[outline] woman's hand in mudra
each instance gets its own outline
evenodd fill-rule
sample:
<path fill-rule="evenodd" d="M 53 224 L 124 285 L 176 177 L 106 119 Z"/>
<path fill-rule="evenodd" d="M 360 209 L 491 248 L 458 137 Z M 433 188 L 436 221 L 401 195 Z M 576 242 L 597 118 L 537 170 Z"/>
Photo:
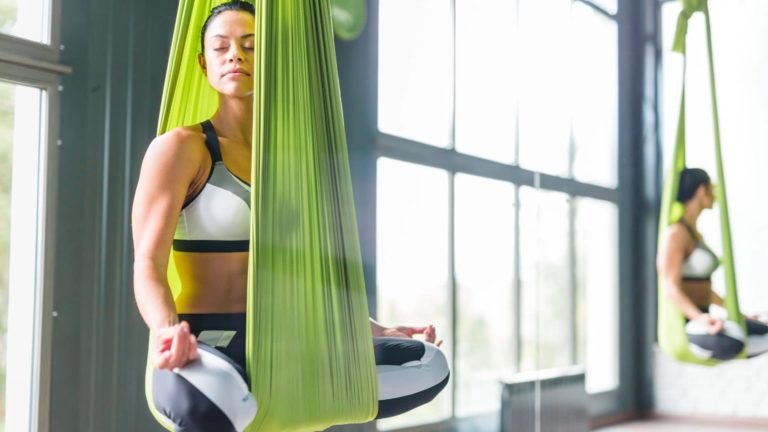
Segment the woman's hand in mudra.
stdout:
<path fill-rule="evenodd" d="M 180 368 L 197 358 L 197 341 L 194 335 L 191 334 L 189 325 L 185 320 L 180 323 L 160 329 L 155 332 L 156 346 L 155 344 L 154 360 L 155 366 L 159 369 L 165 369 L 172 370 L 176 368 Z"/>
<path fill-rule="evenodd" d="M 382 336 L 390 337 L 411 338 L 416 334 L 423 334 L 426 342 L 432 343 L 439 347 L 443 341 L 441 340 L 436 340 L 436 331 L 434 325 L 430 325 L 422 327 L 396 326 L 397 327 L 385 328 L 382 332 Z"/>
<path fill-rule="evenodd" d="M 720 333 L 724 327 L 724 323 L 722 319 L 712 317 L 712 316 L 707 313 L 703 313 L 694 319 L 700 322 L 706 330 L 708 334 L 713 335 Z"/>

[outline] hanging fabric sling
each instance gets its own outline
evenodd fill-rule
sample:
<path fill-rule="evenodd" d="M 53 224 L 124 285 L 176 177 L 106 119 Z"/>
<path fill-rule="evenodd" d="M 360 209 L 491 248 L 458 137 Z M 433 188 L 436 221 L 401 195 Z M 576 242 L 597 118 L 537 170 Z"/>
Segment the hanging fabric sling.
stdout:
<path fill-rule="evenodd" d="M 659 244 L 661 244 L 663 232 L 670 224 L 680 220 L 684 211 L 684 205 L 676 200 L 680 174 L 685 167 L 686 128 L 685 113 L 686 38 L 688 21 L 695 12 L 702 12 L 705 16 L 711 97 L 713 112 L 715 151 L 719 192 L 716 197 L 719 208 L 723 250 L 722 262 L 725 274 L 725 282 L 726 294 L 724 300 L 729 319 L 739 324 L 746 335 L 745 322 L 739 308 L 726 194 L 726 187 L 721 153 L 720 138 L 711 37 L 710 21 L 707 0 L 682 0 L 683 8 L 678 18 L 673 50 L 683 55 L 683 84 L 675 146 L 664 184 L 659 225 Z M 676 360 L 707 365 L 719 364 L 718 360 L 705 360 L 694 355 L 689 349 L 689 344 L 685 329 L 686 321 L 681 311 L 668 297 L 663 279 L 658 279 L 658 340 L 663 351 Z M 746 357 L 745 348 L 738 358 Z"/>
<path fill-rule="evenodd" d="M 254 106 L 250 244 L 247 293 L 247 370 L 259 410 L 248 431 L 280 431 L 321 430 L 335 424 L 366 422 L 377 414 L 377 381 L 342 114 L 329 0 L 255 0 Z M 211 118 L 217 107 L 217 96 L 196 63 L 201 27 L 210 10 L 223 0 L 180 0 L 162 100 L 158 133 Z M 182 288 L 171 254 L 168 277 L 175 299 Z M 152 362 L 149 358 L 147 370 L 147 398 L 152 408 L 151 380 Z M 171 427 L 156 415 L 163 426 Z M 150 351 L 154 347 L 150 334 Z"/>

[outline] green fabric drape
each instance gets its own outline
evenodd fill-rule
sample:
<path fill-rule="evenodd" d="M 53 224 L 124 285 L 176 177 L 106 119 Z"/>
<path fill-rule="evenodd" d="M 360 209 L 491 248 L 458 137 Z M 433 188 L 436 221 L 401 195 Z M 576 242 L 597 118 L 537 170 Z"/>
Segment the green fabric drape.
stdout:
<path fill-rule="evenodd" d="M 363 31 L 366 21 L 366 0 L 331 0 L 331 9 L 335 34 L 342 40 L 351 40 L 357 38 Z"/>
<path fill-rule="evenodd" d="M 716 170 L 720 188 L 715 198 L 719 208 L 723 250 L 721 259 L 725 274 L 726 294 L 724 300 L 729 319 L 740 324 L 746 335 L 745 322 L 739 308 L 725 184 L 721 151 L 719 122 L 716 96 L 710 22 L 707 0 L 682 0 L 683 8 L 678 18 L 673 50 L 682 54 L 684 59 L 682 92 L 675 145 L 670 166 L 666 175 L 663 192 L 659 228 L 659 244 L 661 244 L 663 234 L 667 226 L 683 217 L 684 205 L 676 200 L 680 174 L 685 167 L 686 131 L 685 111 L 686 37 L 689 20 L 694 13 L 701 12 L 705 16 L 711 96 L 713 112 Z M 715 360 L 704 360 L 691 354 L 685 328 L 685 318 L 681 311 L 668 299 L 663 279 L 658 279 L 658 337 L 661 348 L 670 356 L 680 361 L 709 365 L 720 363 Z M 739 357 L 744 358 L 746 354 L 746 348 Z"/>
<path fill-rule="evenodd" d="M 253 147 L 247 325 L 247 367 L 259 411 L 249 431 L 321 430 L 335 424 L 363 422 L 374 418 L 377 411 L 377 382 L 342 113 L 329 0 L 256 0 Z M 164 91 L 158 133 L 183 125 L 198 123 L 214 114 L 218 99 L 197 65 L 200 29 L 209 11 L 223 0 L 180 0 Z M 167 274 L 175 297 L 183 289 L 172 259 Z M 147 398 L 151 404 L 151 360 L 148 365 Z"/>

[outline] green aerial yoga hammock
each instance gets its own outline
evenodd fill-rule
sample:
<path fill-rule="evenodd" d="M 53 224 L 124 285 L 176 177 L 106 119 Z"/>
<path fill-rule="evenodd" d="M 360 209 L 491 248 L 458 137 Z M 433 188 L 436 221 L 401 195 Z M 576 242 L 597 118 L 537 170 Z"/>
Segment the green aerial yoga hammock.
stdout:
<path fill-rule="evenodd" d="M 248 431 L 321 430 L 335 424 L 366 422 L 377 414 L 377 381 L 342 114 L 329 0 L 255 0 L 254 105 L 250 248 L 247 305 L 247 370 L 260 411 Z M 217 107 L 217 94 L 208 84 L 196 61 L 201 26 L 211 9 L 224 0 L 180 0 L 161 106 L 158 133 L 211 118 Z M 175 298 L 183 288 L 171 255 L 167 277 Z M 171 426 L 154 412 L 151 391 L 152 357 L 148 359 L 146 388 L 148 401 L 157 420 L 170 430 Z M 150 353 L 154 346 L 150 334 Z"/>
<path fill-rule="evenodd" d="M 686 38 L 688 21 L 695 12 L 701 12 L 705 15 L 711 93 L 715 140 L 715 151 L 719 189 L 716 199 L 720 209 L 720 218 L 722 235 L 723 255 L 721 259 L 725 273 L 726 293 L 724 300 L 729 319 L 739 324 L 746 335 L 745 321 L 739 309 L 731 237 L 730 232 L 725 180 L 721 152 L 718 112 L 717 107 L 711 37 L 710 21 L 707 0 L 682 0 L 683 9 L 678 18 L 673 50 L 682 53 L 684 61 L 682 93 L 675 147 L 664 185 L 659 226 L 659 245 L 666 227 L 680 219 L 684 211 L 684 205 L 676 200 L 680 174 L 685 167 L 685 69 Z M 685 327 L 685 318 L 679 308 L 668 299 L 663 279 L 658 279 L 658 338 L 661 349 L 676 360 L 707 365 L 716 365 L 719 361 L 701 359 L 690 352 Z M 746 357 L 746 347 L 738 357 L 742 358 Z"/>

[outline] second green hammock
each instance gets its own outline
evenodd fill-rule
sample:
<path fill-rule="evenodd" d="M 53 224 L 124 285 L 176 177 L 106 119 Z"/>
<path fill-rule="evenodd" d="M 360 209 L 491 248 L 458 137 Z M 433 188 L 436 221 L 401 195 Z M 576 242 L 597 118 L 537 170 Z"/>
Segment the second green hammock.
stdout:
<path fill-rule="evenodd" d="M 723 254 L 721 258 L 725 274 L 725 286 L 726 290 L 724 301 L 729 319 L 741 325 L 743 334 L 746 334 L 746 324 L 739 307 L 728 211 L 725 180 L 721 152 L 719 122 L 716 97 L 709 10 L 707 0 L 683 0 L 683 9 L 679 15 L 673 50 L 682 54 L 685 62 L 688 21 L 694 13 L 701 12 L 705 16 L 711 96 L 713 110 L 716 168 L 721 192 L 715 196 L 719 207 Z M 658 339 L 660 346 L 665 353 L 679 361 L 707 365 L 716 365 L 721 361 L 703 359 L 690 352 L 688 339 L 685 329 L 686 322 L 683 313 L 669 299 L 666 293 L 663 278 L 658 279 Z M 675 145 L 670 164 L 664 184 L 659 225 L 659 244 L 661 244 L 662 235 L 667 226 L 678 221 L 683 216 L 684 205 L 676 200 L 680 174 L 685 167 L 686 150 L 685 91 L 685 77 L 686 69 L 684 65 L 682 91 Z M 745 348 L 738 358 L 746 357 Z"/>
<path fill-rule="evenodd" d="M 255 0 L 254 102 L 250 248 L 246 347 L 248 376 L 260 410 L 249 431 L 319 431 L 335 424 L 358 423 L 373 419 L 377 412 L 377 381 L 342 114 L 329 0 Z M 158 134 L 182 125 L 195 124 L 210 117 L 216 109 L 217 97 L 196 64 L 201 26 L 210 10 L 223 0 L 180 0 L 163 95 Z M 172 258 L 167 273 L 175 297 L 182 289 Z M 150 385 L 146 386 L 148 399 L 152 407 Z"/>

